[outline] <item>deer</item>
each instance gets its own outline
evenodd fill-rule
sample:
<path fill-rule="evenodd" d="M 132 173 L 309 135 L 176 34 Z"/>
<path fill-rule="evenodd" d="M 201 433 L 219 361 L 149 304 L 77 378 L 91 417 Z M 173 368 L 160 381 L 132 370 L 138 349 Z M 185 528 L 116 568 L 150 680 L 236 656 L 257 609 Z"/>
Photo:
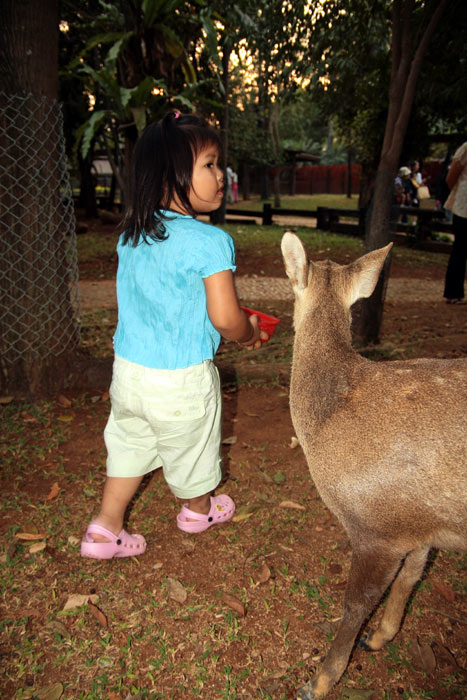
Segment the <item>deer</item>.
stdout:
<path fill-rule="evenodd" d="M 360 630 L 391 585 L 387 601 L 379 627 L 363 634 L 359 644 L 368 650 L 378 651 L 398 633 L 410 593 L 422 574 L 431 548 L 467 551 L 467 480 L 466 457 L 467 414 L 467 359 L 419 359 L 395 361 L 373 361 L 362 356 L 352 347 L 350 307 L 359 299 L 372 295 L 392 243 L 343 266 L 328 260 L 309 263 L 301 240 L 293 233 L 285 231 L 281 243 L 286 272 L 294 291 L 294 340 L 289 399 L 292 422 L 315 485 L 327 508 L 334 513 L 347 533 L 352 552 L 341 621 L 327 655 L 314 676 L 297 693 L 297 700 L 314 700 L 325 696 L 343 674 Z"/>

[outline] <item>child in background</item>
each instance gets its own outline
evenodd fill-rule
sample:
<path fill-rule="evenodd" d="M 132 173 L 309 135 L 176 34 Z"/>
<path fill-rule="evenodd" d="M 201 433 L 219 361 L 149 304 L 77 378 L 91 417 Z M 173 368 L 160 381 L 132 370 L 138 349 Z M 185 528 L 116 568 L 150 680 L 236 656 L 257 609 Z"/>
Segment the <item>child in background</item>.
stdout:
<path fill-rule="evenodd" d="M 268 335 L 259 329 L 257 316 L 249 317 L 240 309 L 234 285 L 235 257 L 233 241 L 223 230 L 195 220 L 198 214 L 211 212 L 221 205 L 223 194 L 223 173 L 219 166 L 220 140 L 216 131 L 199 117 L 172 112 L 146 129 L 135 147 L 130 201 L 121 226 L 122 233 L 117 248 L 119 259 L 117 277 L 118 323 L 114 339 L 115 356 L 111 389 L 111 412 L 104 434 L 107 451 L 107 476 L 99 514 L 89 525 L 81 545 L 81 555 L 101 559 L 139 555 L 146 550 L 146 542 L 141 535 L 127 533 L 123 528 L 124 514 L 144 475 L 161 466 L 172 494 L 186 501 L 177 517 L 177 527 L 186 532 L 199 532 L 233 517 L 235 505 L 228 495 L 211 495 L 221 480 L 221 397 L 219 375 L 213 361 L 221 335 L 250 349 L 259 348 Z"/>

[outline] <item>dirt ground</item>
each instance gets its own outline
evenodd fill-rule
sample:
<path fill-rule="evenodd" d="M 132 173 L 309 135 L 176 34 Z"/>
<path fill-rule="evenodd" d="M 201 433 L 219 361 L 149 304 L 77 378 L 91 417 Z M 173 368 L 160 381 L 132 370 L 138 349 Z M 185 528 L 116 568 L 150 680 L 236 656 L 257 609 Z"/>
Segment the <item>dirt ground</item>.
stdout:
<path fill-rule="evenodd" d="M 3 507 L 0 524 L 2 551 L 1 696 L 7 698 L 46 698 L 130 700 L 140 698 L 229 700 L 291 699 L 324 657 L 341 614 L 351 553 L 346 533 L 321 501 L 312 482 L 300 447 L 294 447 L 288 400 L 292 303 L 275 293 L 274 298 L 247 296 L 241 301 L 282 318 L 276 335 L 260 352 L 248 353 L 225 343 L 216 359 L 223 378 L 225 491 L 233 497 L 239 510 L 237 520 L 195 536 L 177 531 L 175 520 L 180 505 L 170 494 L 159 471 L 146 480 L 131 507 L 128 527 L 145 535 L 149 545 L 143 557 L 109 561 L 80 559 L 79 540 L 88 520 L 97 507 L 104 479 L 105 449 L 102 434 L 109 410 L 106 373 L 91 390 L 72 392 L 36 406 L 6 404 L 3 408 L 8 443 L 1 446 L 5 462 L 2 478 Z M 328 699 L 462 698 L 467 695 L 465 556 L 435 551 L 409 603 L 401 631 L 383 651 L 369 654 L 356 647 L 342 681 L 330 692 Z M 443 270 L 438 266 L 415 273 L 394 263 L 391 274 L 400 284 L 386 303 L 381 345 L 375 354 L 383 360 L 418 356 L 460 357 L 467 356 L 467 306 L 447 306 L 442 299 Z M 89 348 L 105 327 L 104 353 L 111 356 L 110 337 L 115 318 L 112 285 L 99 280 L 102 268 L 111 281 L 115 259 L 84 265 L 80 275 L 87 295 L 84 312 L 97 314 L 96 327 L 89 332 Z M 281 261 L 274 255 L 261 258 L 262 277 L 284 278 Z M 247 280 L 258 274 L 258 259 L 238 258 L 238 273 Z M 80 605 L 63 610 L 73 594 L 83 595 Z M 18 532 L 30 535 L 29 539 L 16 538 Z M 378 607 L 371 625 L 382 615 Z"/>

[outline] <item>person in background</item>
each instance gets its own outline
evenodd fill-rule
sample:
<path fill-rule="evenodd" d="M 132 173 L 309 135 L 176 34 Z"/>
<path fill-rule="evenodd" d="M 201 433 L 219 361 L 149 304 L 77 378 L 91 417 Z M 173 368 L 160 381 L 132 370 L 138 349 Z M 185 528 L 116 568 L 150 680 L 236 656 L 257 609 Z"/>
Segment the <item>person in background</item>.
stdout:
<path fill-rule="evenodd" d="M 238 176 L 236 172 L 232 170 L 232 186 L 231 184 L 232 196 L 233 202 L 236 203 L 238 202 Z"/>
<path fill-rule="evenodd" d="M 233 180 L 233 171 L 230 165 L 228 163 L 226 170 L 227 182 L 227 186 L 226 199 L 227 203 L 231 203 L 234 201 L 233 198 L 232 188 Z"/>
<path fill-rule="evenodd" d="M 443 207 L 452 212 L 452 225 L 454 240 L 446 271 L 444 296 L 448 304 L 459 304 L 464 303 L 464 288 L 467 254 L 467 142 L 464 142 L 456 151 L 446 177 L 446 182 L 450 190 L 449 196 Z"/>

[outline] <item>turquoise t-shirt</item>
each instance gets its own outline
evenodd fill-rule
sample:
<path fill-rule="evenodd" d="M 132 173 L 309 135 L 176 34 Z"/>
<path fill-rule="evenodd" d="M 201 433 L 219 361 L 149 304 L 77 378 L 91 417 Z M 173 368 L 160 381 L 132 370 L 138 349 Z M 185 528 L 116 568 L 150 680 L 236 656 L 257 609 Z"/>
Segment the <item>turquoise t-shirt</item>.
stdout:
<path fill-rule="evenodd" d="M 220 336 L 208 317 L 203 279 L 213 274 L 230 269 L 235 272 L 235 252 L 232 238 L 221 229 L 198 221 L 192 217 L 170 212 L 165 212 L 173 218 L 165 222 L 168 238 L 157 242 L 149 239 L 149 244 L 142 240 L 136 247 L 118 242 L 117 249 L 119 259 L 117 275 L 118 322 L 114 340 L 114 348 L 116 355 L 135 363 L 154 369 L 182 369 L 213 358 L 220 344 Z"/>

